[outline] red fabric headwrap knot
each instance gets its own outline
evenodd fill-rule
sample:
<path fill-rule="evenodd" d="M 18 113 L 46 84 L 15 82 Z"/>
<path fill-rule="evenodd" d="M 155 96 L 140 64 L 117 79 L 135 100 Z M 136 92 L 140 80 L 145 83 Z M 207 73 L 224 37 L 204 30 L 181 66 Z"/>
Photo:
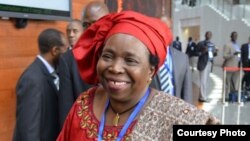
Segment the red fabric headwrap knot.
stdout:
<path fill-rule="evenodd" d="M 131 35 L 137 38 L 144 43 L 149 50 L 151 54 L 158 56 L 160 61 L 157 69 L 163 64 L 166 56 L 166 48 L 172 41 L 172 34 L 170 30 L 167 25 L 158 19 L 146 16 L 136 12 L 130 11 L 122 11 L 124 12 L 110 14 L 105 16 L 90 26 L 82 35 L 73 49 L 73 53 L 78 65 L 79 71 L 81 76 L 84 81 L 90 84 L 94 84 L 98 83 L 97 73 L 96 69 L 96 65 L 101 51 L 104 45 L 105 40 L 109 38 L 112 35 L 118 33 L 123 33 Z"/>

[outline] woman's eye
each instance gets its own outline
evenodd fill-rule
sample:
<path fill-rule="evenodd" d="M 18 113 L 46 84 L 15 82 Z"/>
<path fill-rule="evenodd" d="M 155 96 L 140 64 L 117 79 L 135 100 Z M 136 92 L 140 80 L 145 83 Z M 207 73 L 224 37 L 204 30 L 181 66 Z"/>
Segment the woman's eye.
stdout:
<path fill-rule="evenodd" d="M 126 62 L 131 63 L 136 63 L 138 62 L 134 59 L 132 58 L 128 58 L 127 57 Z"/>
<path fill-rule="evenodd" d="M 102 54 L 102 56 L 101 57 L 105 59 L 111 59 L 112 57 L 112 55 L 106 54 Z"/>

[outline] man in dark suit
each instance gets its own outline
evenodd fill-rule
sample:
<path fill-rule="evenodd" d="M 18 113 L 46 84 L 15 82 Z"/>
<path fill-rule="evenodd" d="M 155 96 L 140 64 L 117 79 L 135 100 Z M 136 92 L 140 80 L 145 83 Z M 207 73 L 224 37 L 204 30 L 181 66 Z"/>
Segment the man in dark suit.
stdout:
<path fill-rule="evenodd" d="M 189 37 L 188 40 L 186 51 L 187 56 L 188 54 L 189 60 L 189 61 L 192 71 L 194 71 L 194 68 L 195 58 L 197 58 L 197 46 L 195 42 L 193 42 L 192 37 Z"/>
<path fill-rule="evenodd" d="M 177 50 L 182 51 L 182 44 L 179 40 L 179 36 L 176 36 L 176 40 L 174 41 L 172 46 L 177 49 Z"/>
<path fill-rule="evenodd" d="M 59 116 L 60 128 L 62 128 L 66 117 L 71 107 L 75 101 L 78 96 L 84 91 L 85 91 L 92 86 L 87 84 L 81 79 L 76 62 L 73 55 L 72 50 L 68 50 L 66 53 L 61 56 L 59 63 L 58 72 L 59 72 L 60 82 L 61 88 L 60 86 L 59 94 L 60 96 L 58 97 L 59 101 Z M 102 2 L 98 1 L 91 1 L 85 8 L 85 10 L 83 16 L 83 26 L 85 27 L 80 27 L 80 23 L 75 21 L 74 24 L 69 24 L 67 28 L 67 36 L 72 48 L 76 42 L 79 38 L 80 36 L 79 32 L 83 32 L 84 28 L 86 28 L 103 16 L 109 13 L 107 6 Z M 74 40 L 75 42 L 70 42 L 73 37 L 74 35 Z M 74 33 L 77 29 L 78 33 Z"/>
<path fill-rule="evenodd" d="M 241 48 L 241 59 L 243 68 L 250 68 L 250 38 L 249 36 L 248 43 L 243 44 Z M 250 89 L 250 71 L 244 71 L 244 75 L 243 80 L 242 79 L 243 85 L 241 86 L 245 86 L 245 89 L 249 91 Z"/>
<path fill-rule="evenodd" d="M 173 79 L 172 79 L 174 91 L 173 95 L 182 99 L 192 104 L 193 104 L 193 99 L 192 82 L 191 73 L 189 67 L 189 61 L 187 55 L 172 47 L 169 47 L 169 51 L 171 55 L 172 61 L 172 73 Z M 155 88 L 159 90 L 162 90 L 162 86 L 161 81 L 160 72 L 159 70 L 153 79 L 151 85 L 154 89 Z"/>
<path fill-rule="evenodd" d="M 207 91 L 208 80 L 209 74 L 212 69 L 213 61 L 214 57 L 217 56 L 217 49 L 216 49 L 214 44 L 211 41 L 212 36 L 212 32 L 211 31 L 207 31 L 205 34 L 205 40 L 203 41 L 201 41 L 197 44 L 198 54 L 199 55 L 198 60 L 197 69 L 199 70 L 200 76 L 200 91 L 199 102 L 208 102 L 211 100 L 209 99 L 208 99 L 206 91 Z"/>
<path fill-rule="evenodd" d="M 13 141 L 55 141 L 59 133 L 58 110 L 58 90 L 57 88 L 59 83 L 57 82 L 58 78 L 55 71 L 58 61 L 60 55 L 67 50 L 67 43 L 63 33 L 55 29 L 46 29 L 39 35 L 38 42 L 39 50 L 40 54 L 36 58 L 32 64 L 24 71 L 19 80 L 16 87 L 17 100 L 16 119 L 16 124 Z"/>
<path fill-rule="evenodd" d="M 71 50 L 74 46 L 83 32 L 84 30 L 83 26 L 81 21 L 75 19 L 68 23 L 66 31 L 67 38 L 70 46 L 69 47 L 66 53 L 65 53 L 61 56 L 59 61 L 58 70 L 60 81 L 59 98 L 58 96 L 59 104 L 59 118 L 60 128 L 62 128 L 62 126 L 70 108 L 73 104 L 75 100 L 82 91 L 87 90 L 90 86 L 85 83 L 81 78 L 78 72 L 78 69 Z"/>

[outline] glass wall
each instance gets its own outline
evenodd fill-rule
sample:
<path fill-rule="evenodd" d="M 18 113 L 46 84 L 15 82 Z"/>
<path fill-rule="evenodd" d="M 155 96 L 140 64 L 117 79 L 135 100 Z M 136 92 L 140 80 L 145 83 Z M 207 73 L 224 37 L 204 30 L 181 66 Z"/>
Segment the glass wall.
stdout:
<path fill-rule="evenodd" d="M 250 0 L 174 0 L 176 10 L 179 10 L 185 8 L 193 8 L 199 6 L 199 7 L 202 6 L 208 5 L 212 7 L 217 10 L 223 14 L 229 19 L 241 19 L 246 21 L 250 23 Z"/>

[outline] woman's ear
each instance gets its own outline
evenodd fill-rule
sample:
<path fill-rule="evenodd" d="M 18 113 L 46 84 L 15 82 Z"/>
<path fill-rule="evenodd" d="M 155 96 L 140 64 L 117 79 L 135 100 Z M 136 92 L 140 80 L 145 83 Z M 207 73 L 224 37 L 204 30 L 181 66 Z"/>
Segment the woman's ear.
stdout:
<path fill-rule="evenodd" d="M 155 73 L 156 73 L 156 69 L 155 66 L 151 66 L 150 69 L 150 73 L 149 74 L 151 78 L 152 78 Z"/>

